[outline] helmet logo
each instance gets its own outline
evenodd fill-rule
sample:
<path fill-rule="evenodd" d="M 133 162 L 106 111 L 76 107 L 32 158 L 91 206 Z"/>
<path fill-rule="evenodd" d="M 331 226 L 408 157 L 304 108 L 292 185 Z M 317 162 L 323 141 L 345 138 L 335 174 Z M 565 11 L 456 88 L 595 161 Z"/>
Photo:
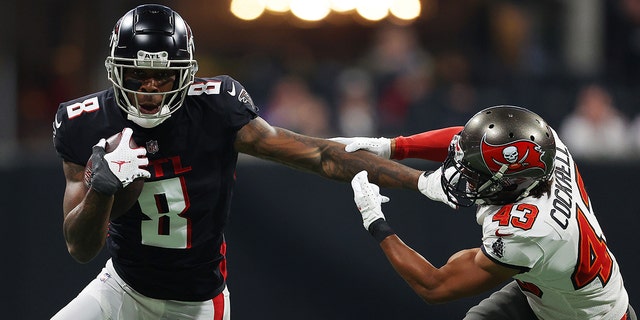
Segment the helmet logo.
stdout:
<path fill-rule="evenodd" d="M 504 148 L 502 152 L 504 157 L 508 162 L 512 164 L 515 163 L 518 159 L 518 152 L 517 147 L 513 146 L 509 146 L 509 147 Z"/>
<path fill-rule="evenodd" d="M 546 165 L 542 160 L 544 152 L 538 144 L 532 141 L 526 140 L 520 140 L 502 145 L 492 145 L 486 142 L 486 134 L 481 141 L 481 152 L 485 165 L 493 172 L 497 172 L 505 164 L 508 168 L 505 175 L 516 173 L 529 169 L 538 169 L 544 172 L 546 169 Z"/>
<path fill-rule="evenodd" d="M 148 52 L 140 49 L 137 53 L 137 66 L 146 67 L 168 67 L 168 54 L 166 51 L 156 52 Z"/>

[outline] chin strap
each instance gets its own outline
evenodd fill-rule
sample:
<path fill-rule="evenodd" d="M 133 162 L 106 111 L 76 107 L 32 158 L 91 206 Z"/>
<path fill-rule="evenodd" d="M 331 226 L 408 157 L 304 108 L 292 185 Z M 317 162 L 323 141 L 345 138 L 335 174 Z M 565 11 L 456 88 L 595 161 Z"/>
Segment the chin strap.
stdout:
<path fill-rule="evenodd" d="M 130 114 L 127 115 L 128 120 L 129 120 L 144 128 L 152 128 L 158 126 L 170 117 L 170 115 L 160 118 L 143 118 L 134 116 Z"/>
<path fill-rule="evenodd" d="M 169 107 L 165 106 L 155 115 L 158 116 L 153 118 L 141 117 L 136 116 L 129 113 L 127 115 L 127 119 L 135 123 L 144 128 L 151 128 L 155 127 L 159 125 L 165 121 L 171 116 L 169 112 L 170 112 Z M 128 109 L 137 111 L 138 110 L 131 107 Z M 161 115 L 166 114 L 163 116 Z"/>

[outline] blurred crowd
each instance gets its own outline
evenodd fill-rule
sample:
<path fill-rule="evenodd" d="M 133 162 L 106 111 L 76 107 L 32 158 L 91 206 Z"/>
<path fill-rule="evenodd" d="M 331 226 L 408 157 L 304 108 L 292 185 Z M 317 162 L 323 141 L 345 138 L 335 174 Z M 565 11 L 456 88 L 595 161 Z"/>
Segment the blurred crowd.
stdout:
<path fill-rule="evenodd" d="M 282 54 L 254 54 L 251 45 L 245 46 L 245 55 L 233 50 L 226 56 L 209 52 L 204 31 L 183 12 L 194 30 L 201 77 L 227 73 L 244 84 L 261 110 L 261 115 L 272 124 L 314 136 L 383 136 L 406 135 L 444 126 L 461 125 L 476 112 L 491 105 L 510 104 L 529 108 L 541 114 L 557 131 L 578 157 L 594 161 L 607 160 L 625 161 L 640 158 L 640 45 L 640 0 L 595 1 L 601 21 L 597 42 L 583 51 L 566 49 L 570 35 L 564 27 L 573 11 L 571 4 L 586 3 L 581 0 L 573 1 L 433 1 L 423 1 L 425 13 L 436 6 L 437 12 L 422 18 L 425 22 L 406 25 L 383 22 L 361 29 L 368 34 L 349 51 L 355 53 L 344 59 L 326 57 L 302 43 L 284 46 Z M 70 30 L 64 34 L 72 40 L 55 44 L 46 58 L 52 67 L 39 70 L 47 75 L 30 74 L 21 78 L 18 84 L 18 137 L 24 149 L 50 151 L 51 123 L 54 112 L 60 102 L 81 96 L 107 87 L 102 62 L 107 46 L 84 49 Z M 73 24 L 89 23 L 73 14 Z M 166 3 L 182 13 L 181 5 Z M 87 10 L 86 3 L 72 10 Z M 96 43 L 107 43 L 106 35 Z M 333 43 L 325 43 L 328 52 Z"/>

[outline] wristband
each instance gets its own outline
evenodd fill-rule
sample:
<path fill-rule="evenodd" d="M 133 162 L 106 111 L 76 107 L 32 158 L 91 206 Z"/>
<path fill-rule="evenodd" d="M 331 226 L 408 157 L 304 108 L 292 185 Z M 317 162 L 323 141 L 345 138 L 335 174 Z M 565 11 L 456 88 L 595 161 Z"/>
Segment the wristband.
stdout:
<path fill-rule="evenodd" d="M 393 230 L 389 225 L 384 218 L 379 218 L 370 224 L 368 231 L 378 242 L 381 242 L 387 237 L 396 233 Z"/>

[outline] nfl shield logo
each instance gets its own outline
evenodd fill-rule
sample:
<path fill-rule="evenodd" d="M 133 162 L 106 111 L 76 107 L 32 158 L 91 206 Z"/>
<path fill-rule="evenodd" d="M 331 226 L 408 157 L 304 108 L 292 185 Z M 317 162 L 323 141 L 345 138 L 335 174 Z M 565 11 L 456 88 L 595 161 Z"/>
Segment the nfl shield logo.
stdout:
<path fill-rule="evenodd" d="M 146 147 L 147 153 L 154 154 L 159 151 L 159 146 L 157 140 L 153 140 L 146 142 Z"/>

